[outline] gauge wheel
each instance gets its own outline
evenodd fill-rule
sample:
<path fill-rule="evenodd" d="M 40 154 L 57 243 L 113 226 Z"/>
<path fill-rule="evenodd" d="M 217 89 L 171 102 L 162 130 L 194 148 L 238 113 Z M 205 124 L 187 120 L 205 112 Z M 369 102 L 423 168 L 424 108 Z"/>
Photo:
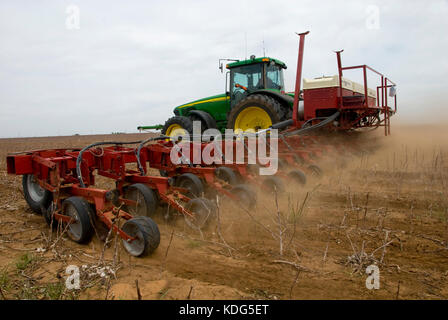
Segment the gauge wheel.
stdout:
<path fill-rule="evenodd" d="M 190 200 L 187 204 L 185 208 L 193 214 L 193 216 L 184 215 L 186 224 L 191 228 L 195 230 L 201 230 L 207 227 L 211 220 L 215 219 L 217 208 L 215 204 L 211 201 L 205 198 L 195 198 Z"/>
<path fill-rule="evenodd" d="M 184 188 L 188 190 L 185 194 L 187 197 L 192 198 L 200 197 L 204 192 L 204 187 L 202 182 L 195 174 L 189 173 L 185 173 L 176 178 L 175 185 L 178 187 Z"/>
<path fill-rule="evenodd" d="M 279 193 L 284 191 L 285 189 L 284 183 L 283 183 L 282 179 L 276 176 L 268 176 L 263 180 L 263 184 L 262 185 L 264 189 L 271 193 L 275 193 L 275 192 Z"/>
<path fill-rule="evenodd" d="M 144 184 L 139 183 L 128 186 L 125 190 L 124 193 L 124 198 L 135 201 L 137 203 L 134 205 L 126 205 L 124 209 L 125 211 L 134 216 L 153 216 L 157 210 L 158 204 L 158 199 L 155 191 L 150 188 Z"/>
<path fill-rule="evenodd" d="M 244 207 L 250 209 L 255 207 L 257 199 L 256 192 L 251 189 L 248 185 L 243 184 L 239 184 L 239 185 L 234 186 L 231 191 L 233 194 L 237 196 L 238 200 L 239 203 Z"/>
<path fill-rule="evenodd" d="M 158 247 L 160 243 L 160 232 L 158 227 L 156 223 L 149 217 L 142 216 L 140 217 L 135 217 L 126 221 L 123 225 L 121 230 L 131 237 L 135 238 L 134 240 L 128 241 L 124 239 L 122 241 L 123 245 L 128 253 L 133 256 L 139 257 L 148 255 L 154 252 Z"/>
<path fill-rule="evenodd" d="M 78 243 L 85 243 L 90 240 L 94 230 L 92 224 L 93 215 L 93 211 L 89 203 L 83 198 L 75 196 L 73 196 L 63 201 L 62 206 L 62 214 L 71 217 L 73 221 L 68 225 L 67 229 L 67 233 L 72 240 Z"/>
<path fill-rule="evenodd" d="M 22 177 L 22 183 L 24 194 L 25 199 L 28 205 L 34 212 L 38 214 L 42 214 L 46 212 L 52 200 L 52 193 L 45 189 L 40 186 L 34 174 L 27 174 Z"/>

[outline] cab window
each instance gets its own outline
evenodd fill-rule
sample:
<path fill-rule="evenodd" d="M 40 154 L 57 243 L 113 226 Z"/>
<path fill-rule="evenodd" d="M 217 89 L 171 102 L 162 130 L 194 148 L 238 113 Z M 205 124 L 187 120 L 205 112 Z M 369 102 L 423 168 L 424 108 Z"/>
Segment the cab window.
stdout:
<path fill-rule="evenodd" d="M 266 74 L 266 89 L 269 89 L 284 90 L 284 86 L 283 71 L 281 67 L 275 64 L 271 63 L 267 65 Z"/>
<path fill-rule="evenodd" d="M 236 86 L 237 84 L 246 88 L 250 91 L 254 91 L 258 89 L 264 89 L 263 78 L 263 68 L 261 64 L 254 64 L 238 67 L 232 68 L 231 73 L 230 88 L 232 104 L 234 104 L 246 96 L 246 91 L 242 88 Z"/>

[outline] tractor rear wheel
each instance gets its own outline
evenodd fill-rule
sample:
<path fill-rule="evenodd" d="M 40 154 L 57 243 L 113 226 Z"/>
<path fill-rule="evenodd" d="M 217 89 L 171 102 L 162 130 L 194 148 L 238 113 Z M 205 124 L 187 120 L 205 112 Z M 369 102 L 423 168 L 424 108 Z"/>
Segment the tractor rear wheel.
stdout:
<path fill-rule="evenodd" d="M 271 127 L 272 125 L 285 119 L 287 111 L 278 101 L 271 97 L 261 94 L 253 94 L 240 101 L 233 107 L 228 116 L 228 121 L 227 128 L 232 129 L 236 132 L 247 131 L 254 132 Z"/>
<path fill-rule="evenodd" d="M 169 118 L 165 123 L 161 131 L 162 135 L 170 136 L 171 137 L 185 135 L 186 133 L 191 134 L 192 134 L 193 130 L 193 123 L 191 119 L 187 117 L 183 116 L 176 116 Z"/>

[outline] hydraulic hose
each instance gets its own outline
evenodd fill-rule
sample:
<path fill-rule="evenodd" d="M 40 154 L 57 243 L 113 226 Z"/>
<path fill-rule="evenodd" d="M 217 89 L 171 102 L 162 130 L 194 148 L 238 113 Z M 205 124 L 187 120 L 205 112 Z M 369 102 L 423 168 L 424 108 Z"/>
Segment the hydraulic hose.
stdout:
<path fill-rule="evenodd" d="M 140 154 L 141 150 L 145 144 L 152 141 L 168 139 L 171 137 L 163 135 L 161 136 L 149 138 L 140 142 L 139 146 L 135 149 L 135 153 L 137 160 L 138 168 L 142 176 L 143 175 L 145 174 L 143 167 L 141 163 Z"/>
<path fill-rule="evenodd" d="M 101 145 L 118 145 L 135 144 L 143 142 L 141 141 L 135 141 L 133 142 L 98 142 L 87 146 L 80 150 L 76 160 L 76 171 L 78 178 L 80 182 L 80 186 L 83 188 L 87 187 L 84 183 L 82 176 L 81 169 L 82 156 L 85 151 L 93 147 Z"/>
<path fill-rule="evenodd" d="M 303 128 L 283 134 L 285 136 L 299 135 L 325 126 L 335 120 L 340 114 L 339 110 L 332 115 L 326 118 L 322 121 L 317 124 L 313 125 L 312 126 Z"/>

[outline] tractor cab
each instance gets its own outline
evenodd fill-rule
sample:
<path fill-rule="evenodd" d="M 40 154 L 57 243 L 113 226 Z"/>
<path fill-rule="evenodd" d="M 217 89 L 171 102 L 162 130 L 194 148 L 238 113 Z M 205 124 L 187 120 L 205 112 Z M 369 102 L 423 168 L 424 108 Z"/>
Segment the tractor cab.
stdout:
<path fill-rule="evenodd" d="M 223 132 L 228 128 L 238 131 L 260 130 L 268 128 L 274 124 L 290 118 L 292 114 L 293 97 L 285 93 L 283 70 L 287 66 L 280 60 L 268 57 L 259 57 L 251 56 L 250 59 L 240 61 L 227 59 L 220 60 L 233 61 L 226 65 L 230 78 L 226 77 L 226 88 L 224 93 L 207 97 L 178 106 L 174 110 L 175 116 L 167 120 L 162 127 L 162 134 L 171 136 L 178 132 L 193 132 L 193 121 L 201 121 L 201 131 L 208 129 L 218 129 Z M 222 72 L 224 64 L 219 64 Z"/>
<path fill-rule="evenodd" d="M 229 87 L 230 105 L 231 108 L 244 98 L 249 94 L 259 90 L 265 90 L 284 91 L 284 82 L 283 69 L 286 69 L 286 64 L 274 58 L 264 57 L 257 58 L 252 55 L 250 59 L 231 63 L 226 66 L 230 71 L 230 89 Z"/>

